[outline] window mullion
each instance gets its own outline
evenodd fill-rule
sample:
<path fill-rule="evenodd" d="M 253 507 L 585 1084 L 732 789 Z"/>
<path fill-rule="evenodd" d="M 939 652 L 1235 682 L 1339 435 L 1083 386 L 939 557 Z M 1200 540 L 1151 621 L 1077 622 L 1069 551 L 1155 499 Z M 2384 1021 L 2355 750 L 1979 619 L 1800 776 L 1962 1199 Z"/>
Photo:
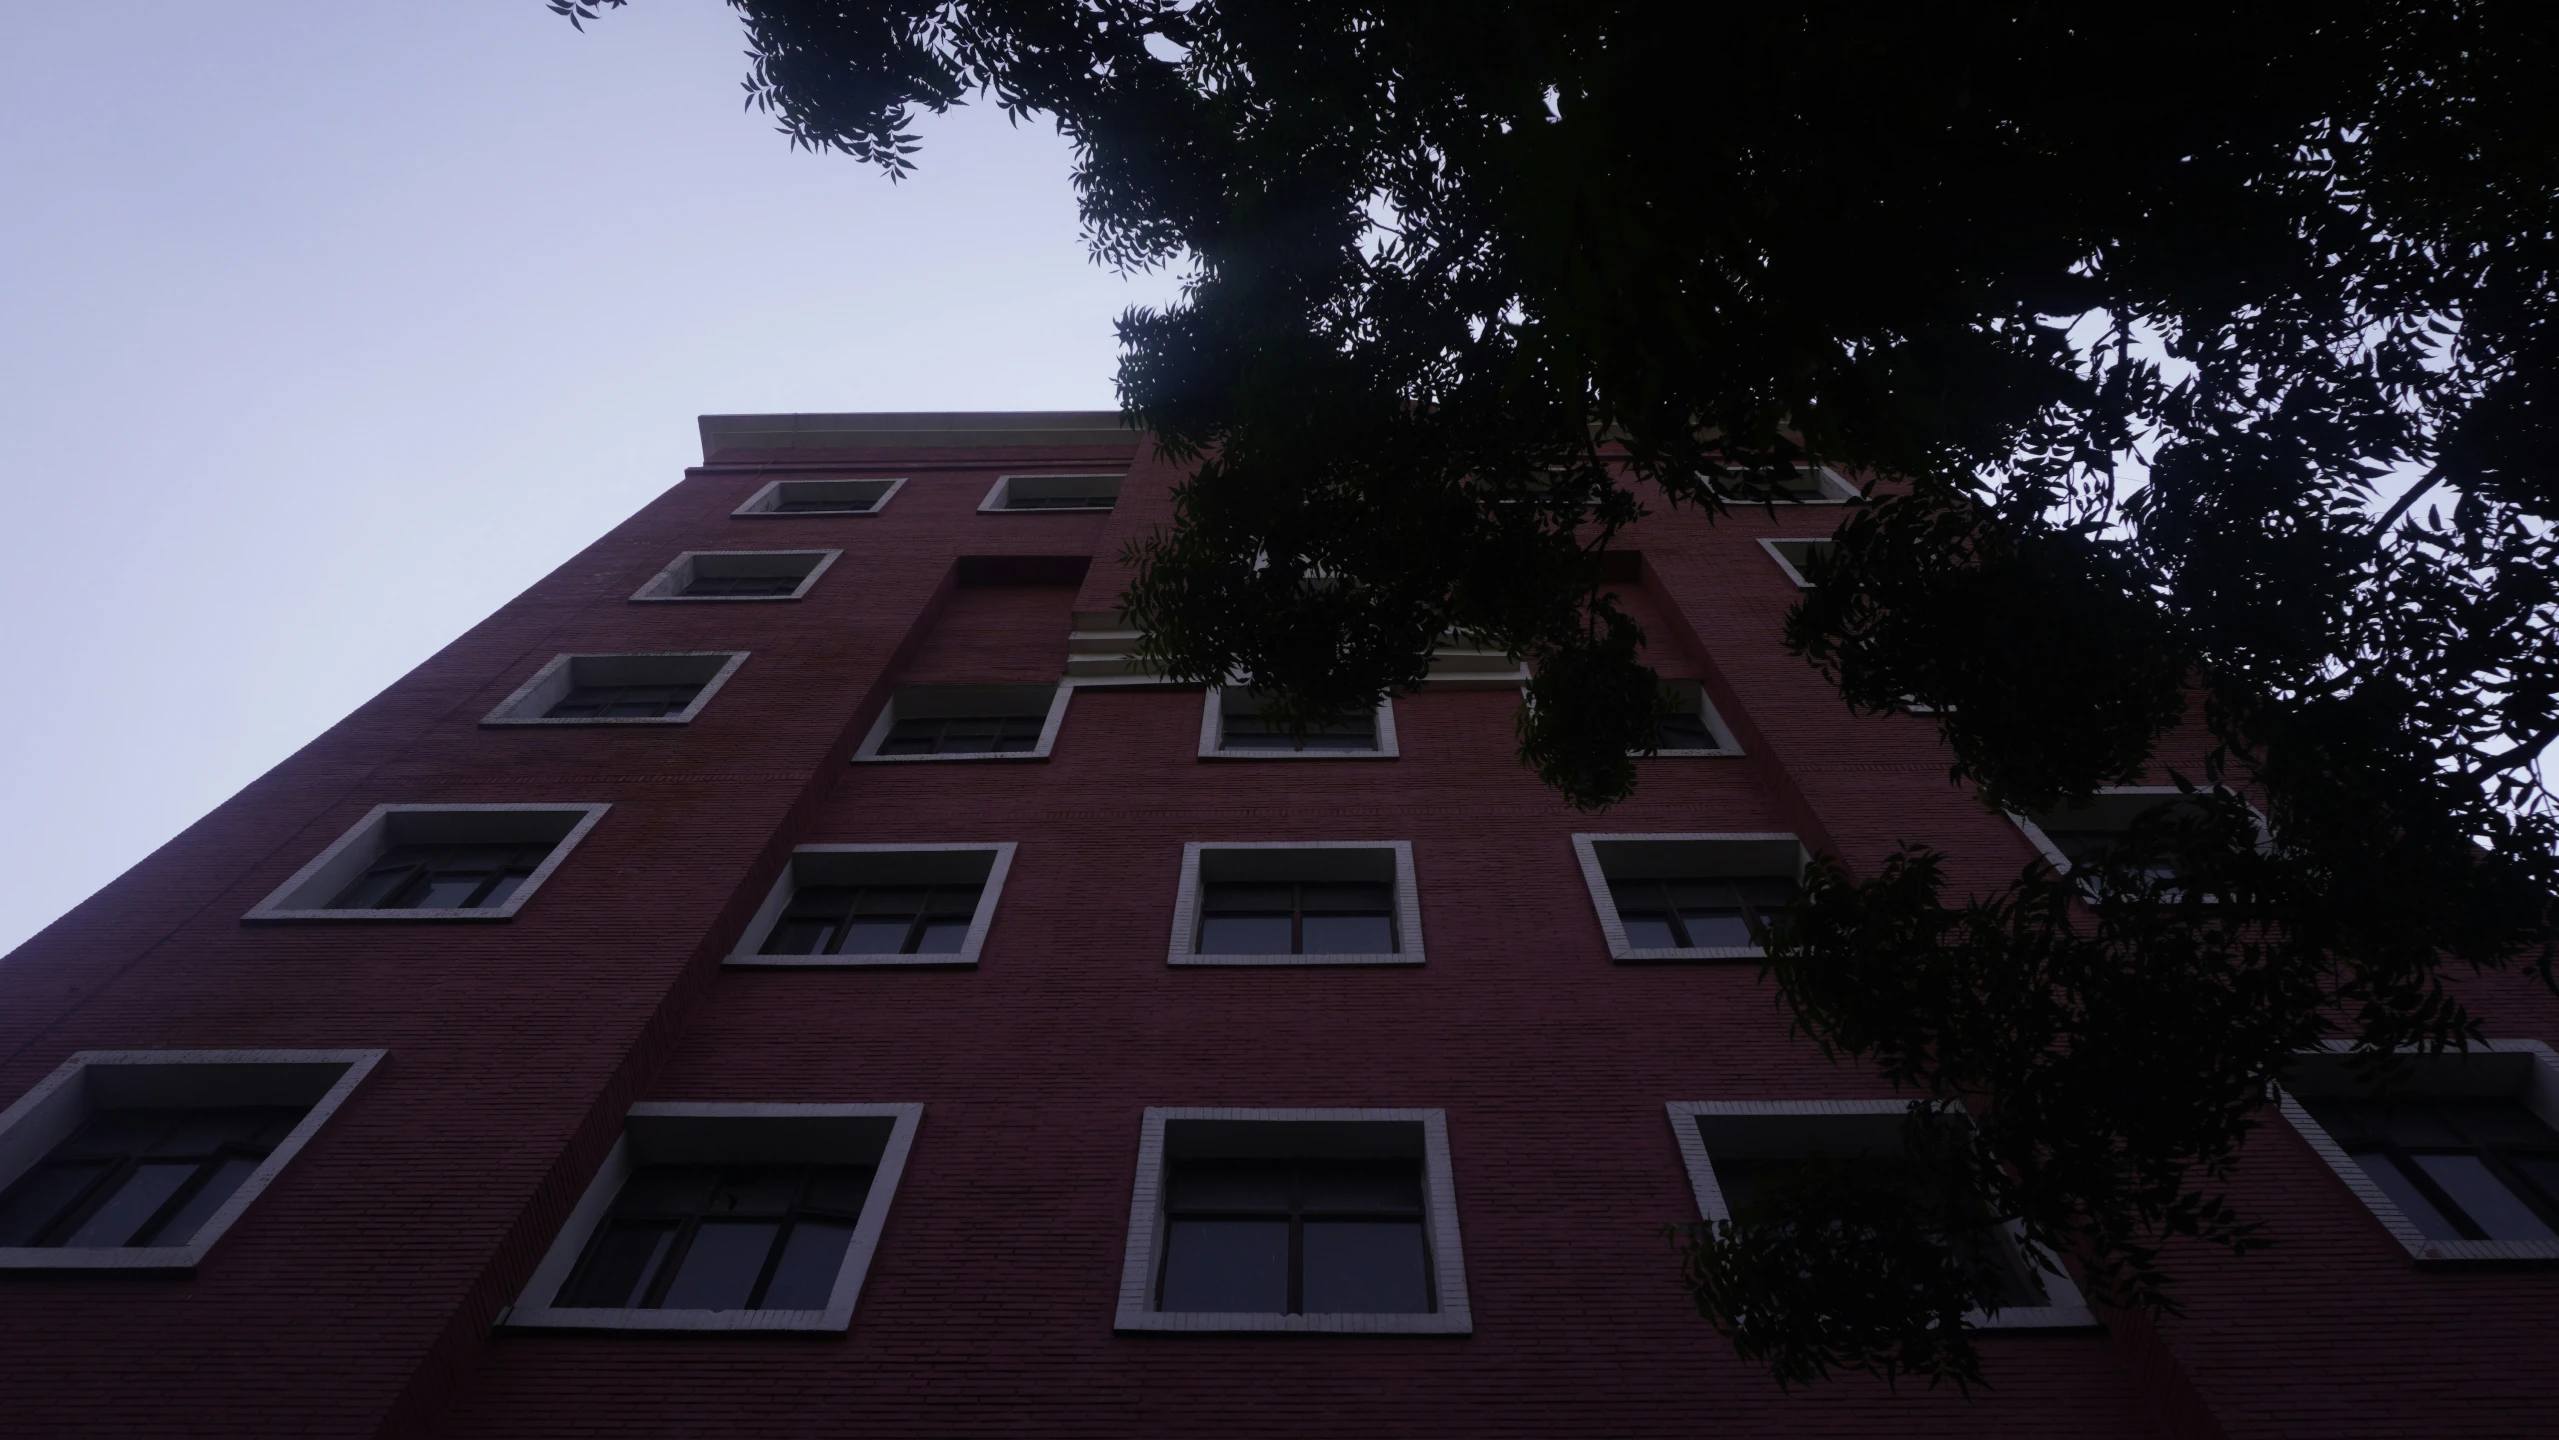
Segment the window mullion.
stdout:
<path fill-rule="evenodd" d="M 688 1252 L 703 1218 L 698 1214 L 689 1214 L 678 1218 L 676 1233 L 670 1242 L 656 1274 L 650 1277 L 638 1308 L 660 1308 L 664 1297 Z"/>
<path fill-rule="evenodd" d="M 2483 1228 L 2416 1162 L 2413 1154 L 2392 1142 L 2383 1142 L 2383 1152 L 2403 1175 L 2448 1219 L 2464 1231 L 2464 1239 L 2483 1240 L 2489 1238 Z"/>

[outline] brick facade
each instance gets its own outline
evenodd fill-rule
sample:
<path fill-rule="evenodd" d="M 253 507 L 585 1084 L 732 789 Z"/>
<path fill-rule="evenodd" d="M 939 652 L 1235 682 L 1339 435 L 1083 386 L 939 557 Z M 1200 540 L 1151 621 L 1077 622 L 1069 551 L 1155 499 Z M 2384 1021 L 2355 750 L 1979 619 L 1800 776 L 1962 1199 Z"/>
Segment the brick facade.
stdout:
<path fill-rule="evenodd" d="M 2559 1272 L 2421 1270 L 2286 1126 L 2262 1130 L 2239 1177 L 2240 1202 L 2275 1222 L 2275 1249 L 2186 1265 L 2186 1316 L 2083 1333 L 1991 1335 L 1984 1394 L 1845 1380 L 1791 1396 L 1733 1358 L 1682 1293 L 1661 1227 L 1697 1217 L 1665 1102 L 1877 1098 L 1889 1091 L 1792 1037 L 1752 964 L 1614 965 L 1569 843 L 1574 832 L 1790 831 L 1862 865 L 1908 838 L 1951 851 L 1958 884 L 1995 884 L 2033 856 L 2017 829 L 1947 784 L 1945 757 L 1924 720 L 1856 718 L 1775 636 L 1796 589 L 1753 541 L 1823 529 L 1836 511 L 1655 516 L 1633 531 L 1641 574 L 1624 585 L 1666 675 L 1702 680 L 1746 754 L 1647 761 L 1638 797 L 1598 818 L 1570 811 L 1514 761 L 1516 692 L 1432 687 L 1394 702 L 1400 759 L 1329 765 L 1201 761 L 1199 690 L 1085 685 L 1044 761 L 850 765 L 895 684 L 1056 681 L 1078 618 L 1113 611 L 1124 543 L 1169 520 L 1172 470 L 1090 417 L 1049 417 L 1042 432 L 763 436 L 713 452 L 677 486 L 0 963 L 0 1105 L 83 1049 L 383 1048 L 387 1058 L 189 1276 L 0 1275 L 0 1429 L 12 1434 L 2050 1435 L 2535 1433 L 2559 1410 L 2559 1378 L 2538 1357 L 2559 1314 Z M 1475 1329 L 1471 1335 L 1120 1334 L 1112 1328 L 1141 1116 L 1147 1106 L 1436 1108 L 1445 1112 Z M 500 1324 L 637 1101 L 923 1103 L 924 1119 L 848 1333 L 815 1335 L 525 1334 Z M 243 924 L 242 914 L 378 803 L 609 802 L 613 809 L 518 915 L 502 923 Z M 1172 968 L 1164 954 L 1185 841 L 1409 841 L 1429 952 L 1421 967 Z M 795 844 L 1012 841 L 1020 846 L 976 969 L 720 969 Z M 684 726 L 482 728 L 480 719 L 558 653 L 751 651 L 701 716 Z M 682 550 L 842 549 L 805 599 L 761 604 L 631 604 L 632 592 Z M 738 517 L 730 512 L 777 476 L 908 476 L 879 515 Z M 1113 513 L 980 514 L 996 475 L 1129 468 Z M 2493 1036 L 2559 1041 L 2559 1003 L 2502 980 L 2470 987 Z"/>

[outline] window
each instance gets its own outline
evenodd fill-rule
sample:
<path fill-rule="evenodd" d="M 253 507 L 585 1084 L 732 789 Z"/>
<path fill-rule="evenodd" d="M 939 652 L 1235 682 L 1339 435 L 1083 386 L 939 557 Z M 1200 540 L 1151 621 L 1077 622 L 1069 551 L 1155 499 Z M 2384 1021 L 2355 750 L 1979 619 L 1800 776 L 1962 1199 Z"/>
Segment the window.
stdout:
<path fill-rule="evenodd" d="M 2300 1056 L 2284 1085 L 2281 1110 L 2299 1133 L 2417 1260 L 2429 1262 L 2559 1260 L 2559 1065 L 2538 1041 L 2493 1041 L 2462 1052 L 2401 1056 L 2391 1072 L 2354 1067 L 2343 1050 Z"/>
<path fill-rule="evenodd" d="M 837 550 L 758 552 L 684 552 L 630 597 L 642 602 L 793 600 L 803 597 L 841 553 Z"/>
<path fill-rule="evenodd" d="M 1909 1105 L 1903 1101 L 1672 1102 L 1667 1110 L 1703 1219 L 1728 1222 L 1747 1207 L 1758 1192 L 1814 1158 L 1850 1164 L 1887 1160 L 1900 1154 Z M 1973 1242 L 1989 1248 L 2003 1279 L 1996 1312 L 1972 1314 L 1968 1323 L 1980 1329 L 2086 1328 L 2096 1321 L 2072 1281 L 2029 1246 L 2015 1225 L 1993 1225 L 1985 1219 L 1984 1229 Z"/>
<path fill-rule="evenodd" d="M 1217 686 L 1208 688 L 1202 723 L 1200 755 L 1204 758 L 1284 759 L 1296 758 L 1395 758 L 1397 751 L 1391 700 L 1381 701 L 1374 711 L 1309 728 L 1301 735 L 1263 717 L 1260 698 L 1246 687 Z"/>
<path fill-rule="evenodd" d="M 1807 856 L 1795 835 L 1778 833 L 1686 835 L 1574 835 L 1575 850 L 1613 959 L 1630 962 L 1760 958 L 1763 952 L 1752 936 L 1753 927 L 1767 925 L 1790 903 Z"/>
<path fill-rule="evenodd" d="M 647 1103 L 632 1107 L 622 1134 L 505 1323 L 513 1328 L 756 1330 L 844 1330 L 923 1112 L 920 1105 Z"/>
<path fill-rule="evenodd" d="M 1423 953 L 1409 842 L 1192 843 L 1186 847 L 1169 963 L 1177 965 L 1342 964 L 1423 963 Z"/>
<path fill-rule="evenodd" d="M 1004 843 L 987 845 L 816 845 L 799 847 L 727 962 L 730 966 L 971 965 L 977 963 L 1015 847 Z"/>
<path fill-rule="evenodd" d="M 556 656 L 480 722 L 485 726 L 593 724 L 688 724 L 747 659 L 746 652 L 676 652 L 655 654 Z"/>
<path fill-rule="evenodd" d="M 1713 477 L 1718 493 L 1738 503 L 1759 503 L 1766 498 L 1778 503 L 1842 503 L 1858 494 L 1857 488 L 1828 466 L 1795 465 L 1787 469 L 1778 481 L 1776 495 L 1764 496 L 1755 490 L 1763 481 L 1755 481 L 1744 471 L 1736 467 L 1727 467 Z"/>
<path fill-rule="evenodd" d="M 2010 818 L 2057 872 L 2067 875 L 2080 864 L 2098 860 L 2123 846 L 2127 831 L 2144 818 L 2186 802 L 2186 793 L 2175 786 L 2137 786 L 2103 789 L 2082 805 L 2030 815 L 2011 814 Z M 2140 873 L 2155 880 L 2174 880 L 2179 870 L 2173 855 L 2141 857 Z"/>
<path fill-rule="evenodd" d="M 1706 695 L 1702 683 L 1692 680 L 1667 680 L 1662 685 L 1672 709 L 1660 722 L 1657 733 L 1658 756 L 1740 755 L 1741 749 Z"/>
<path fill-rule="evenodd" d="M 0 1268 L 191 1269 L 382 1057 L 381 1050 L 324 1051 L 81 1052 L 0 1116 Z"/>
<path fill-rule="evenodd" d="M 1051 751 L 1072 686 L 1062 685 L 964 685 L 899 687 L 855 755 L 856 760 L 1045 759 Z"/>
<path fill-rule="evenodd" d="M 840 479 L 776 480 L 760 489 L 732 513 L 738 517 L 813 515 L 862 515 L 878 513 L 906 482 L 902 479 Z"/>
<path fill-rule="evenodd" d="M 1812 588 L 1815 583 L 1812 576 L 1817 560 L 1827 560 L 1836 543 L 1826 538 L 1801 538 L 1797 539 L 1762 539 L 1758 542 L 1771 556 L 1789 579 L 1800 588 Z"/>
<path fill-rule="evenodd" d="M 247 913 L 247 920 L 508 919 L 519 910 L 609 808 L 608 804 L 381 805 Z"/>
<path fill-rule="evenodd" d="M 1460 1334 L 1471 1332 L 1443 1112 L 1436 1110 L 1204 1110 L 1151 1108 L 1146 1110 L 1117 1325 L 1120 1330 L 1274 1330 Z"/>
<path fill-rule="evenodd" d="M 1108 511 L 1115 508 L 1125 474 L 1086 474 L 1082 475 L 1012 475 L 1000 477 L 979 507 L 982 512 L 1081 511 Z"/>

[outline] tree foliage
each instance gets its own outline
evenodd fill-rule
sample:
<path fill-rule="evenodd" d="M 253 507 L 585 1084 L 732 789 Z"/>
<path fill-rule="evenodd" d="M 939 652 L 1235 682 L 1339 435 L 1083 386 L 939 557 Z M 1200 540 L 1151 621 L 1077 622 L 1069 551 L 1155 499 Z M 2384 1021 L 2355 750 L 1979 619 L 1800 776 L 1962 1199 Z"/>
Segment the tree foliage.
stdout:
<path fill-rule="evenodd" d="M 2548 970 L 2559 826 L 2540 760 L 2559 733 L 2552 510 L 2558 501 L 2559 9 L 2450 0 L 2321 7 L 1580 3 L 1420 0 L 734 0 L 750 40 L 749 94 L 796 142 L 906 173 L 922 116 L 978 96 L 1063 130 L 1096 259 L 1185 268 L 1181 302 L 1123 318 L 1122 401 L 1191 472 L 1171 528 L 1142 542 L 1127 604 L 1166 674 L 1207 681 L 1246 671 L 1297 719 L 1354 709 L 1420 681 L 1433 645 L 1458 630 L 1532 663 L 1521 756 L 1578 805 L 1626 796 L 1660 702 L 1634 626 L 1600 588 L 1598 555 L 1649 509 L 1775 503 L 1787 466 L 1815 460 L 1876 477 L 1786 634 L 1858 710 L 1927 708 L 1962 780 L 1993 806 L 2048 808 L 2156 768 L 2163 736 L 2199 724 L 2212 747 L 2195 792 L 2140 843 L 2175 860 L 2175 884 L 2135 857 L 1950 900 L 1937 855 L 1907 850 L 1864 877 L 1828 862 L 1769 943 L 1773 978 L 1808 1036 L 1978 1120 L 1968 1144 L 1912 1151 L 2078 1262 L 2101 1299 L 2171 1306 L 2159 1246 L 2179 1236 L 2240 1248 L 2256 1236 L 2218 1189 L 2287 1053 L 2330 1036 L 2375 1049 L 2458 1042 L 2473 1026 L 2444 990 L 2445 966 Z M 1977 1378 L 1957 1301 L 1988 1294 L 1852 1190 L 1811 1186 L 1782 1224 L 1703 1237 L 1688 1255 L 1699 1303 L 1749 1353 L 1796 1380 L 1841 1367 Z M 1779 1241 L 1851 1232 L 1881 1237 L 1851 1256 Z"/>

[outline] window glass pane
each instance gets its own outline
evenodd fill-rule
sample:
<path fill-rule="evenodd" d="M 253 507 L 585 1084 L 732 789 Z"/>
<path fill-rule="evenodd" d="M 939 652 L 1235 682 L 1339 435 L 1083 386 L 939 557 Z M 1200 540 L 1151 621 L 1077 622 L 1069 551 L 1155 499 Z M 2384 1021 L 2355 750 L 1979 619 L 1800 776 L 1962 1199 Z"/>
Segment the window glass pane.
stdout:
<path fill-rule="evenodd" d="M 137 1233 L 198 1169 L 192 1162 L 160 1162 L 138 1165 L 106 1201 L 62 1243 L 68 1246 L 121 1246 L 134 1243 Z"/>
<path fill-rule="evenodd" d="M 865 918 L 848 921 L 843 925 L 843 938 L 835 950 L 847 954 L 896 954 L 902 952 L 912 927 L 912 921 L 907 919 L 881 919 Z"/>
<path fill-rule="evenodd" d="M 704 1209 L 718 1172 L 706 1167 L 652 1166 L 639 1169 L 626 1183 L 612 1206 L 615 1214 L 669 1216 L 699 1214 Z"/>
<path fill-rule="evenodd" d="M 498 878 L 484 895 L 480 897 L 473 908 L 496 908 L 504 905 L 511 896 L 529 877 L 530 871 L 511 870 Z"/>
<path fill-rule="evenodd" d="M 256 1168 L 259 1162 L 257 1158 L 235 1154 L 223 1158 L 214 1166 L 208 1178 L 180 1207 L 158 1233 L 149 1237 L 150 1243 L 161 1245 L 181 1245 L 189 1243 L 200 1228 L 232 1195 Z"/>
<path fill-rule="evenodd" d="M 706 1221 L 699 1226 L 660 1305 L 668 1309 L 726 1310 L 744 1308 L 780 1227 L 773 1221 L 741 1222 Z"/>
<path fill-rule="evenodd" d="M 56 1152 L 62 1154 L 125 1156 L 143 1153 L 175 1127 L 183 1117 L 179 1110 L 152 1108 L 118 1108 L 94 1112 Z"/>
<path fill-rule="evenodd" d="M 781 1216 L 797 1198 L 804 1183 L 805 1172 L 796 1168 L 782 1169 L 753 1168 L 725 1172 L 712 1191 L 707 1209 L 708 1214 L 725 1217 Z"/>
<path fill-rule="evenodd" d="M 924 908 L 925 890 L 913 887 L 870 887 L 862 891 L 853 913 L 863 916 L 895 916 L 910 921 Z"/>
<path fill-rule="evenodd" d="M 2491 1168 L 2483 1157 L 2475 1154 L 2428 1154 L 2411 1157 L 2492 1240 L 2547 1240 L 2559 1238 Z"/>
<path fill-rule="evenodd" d="M 1291 1205 L 1293 1165 L 1285 1161 L 1186 1161 L 1175 1164 L 1168 1189 L 1167 1209 L 1175 1212 L 1228 1211 L 1284 1213 Z"/>
<path fill-rule="evenodd" d="M 1630 948 L 1641 949 L 1680 948 L 1680 942 L 1667 918 L 1630 917 L 1621 915 L 1621 922 Z"/>
<path fill-rule="evenodd" d="M 487 877 L 477 874 L 456 875 L 447 873 L 433 876 L 421 890 L 408 900 L 405 908 L 447 909 L 464 907 Z"/>
<path fill-rule="evenodd" d="M 608 1223 L 591 1247 L 578 1273 L 565 1285 L 555 1303 L 567 1307 L 625 1308 L 637 1304 L 663 1259 L 676 1232 L 674 1224 L 616 1221 Z"/>
<path fill-rule="evenodd" d="M 760 948 L 762 954 L 818 954 L 833 931 L 833 922 L 823 920 L 786 918 L 777 924 Z"/>
<path fill-rule="evenodd" d="M 2441 1099 L 2433 1105 L 2443 1121 L 2469 1143 L 2475 1145 L 2545 1149 L 2559 1143 L 2559 1137 L 2517 1099 L 2502 1098 L 2496 1099 Z"/>
<path fill-rule="evenodd" d="M 926 908 L 933 915 L 944 918 L 966 919 L 974 915 L 982 890 L 979 885 L 937 887 L 931 891 Z"/>
<path fill-rule="evenodd" d="M 1272 885 L 1213 882 L 1205 886 L 1204 906 L 1212 913 L 1255 913 L 1289 915 L 1294 903 L 1295 887 L 1283 884 Z"/>
<path fill-rule="evenodd" d="M 1376 1162 L 1307 1162 L 1301 1169 L 1301 1204 L 1308 1215 L 1326 1212 L 1402 1213 L 1419 1214 L 1422 1200 L 1420 1168 L 1417 1161 L 1380 1161 Z"/>
<path fill-rule="evenodd" d="M 2559 1204 L 2559 1156 L 2541 1155 L 2537 1156 L 2509 1156 L 2509 1161 L 2528 1178 L 2531 1183 L 2537 1186 L 2546 1200 Z"/>
<path fill-rule="evenodd" d="M 1610 884 L 1611 897 L 1622 918 L 1640 914 L 1659 915 L 1669 906 L 1662 885 L 1655 881 L 1615 881 Z"/>
<path fill-rule="evenodd" d="M 941 748 L 945 752 L 974 752 L 990 749 L 999 732 L 1001 720 L 981 717 L 951 718 L 942 722 Z"/>
<path fill-rule="evenodd" d="M 0 1199 L 0 1245 L 17 1246 L 31 1245 L 109 1169 L 112 1162 L 96 1160 L 44 1164 L 25 1176 Z"/>
<path fill-rule="evenodd" d="M 227 1145 L 251 1144 L 282 1115 L 298 1116 L 301 1111 L 266 1108 L 226 1107 L 176 1111 L 177 1122 L 149 1147 L 151 1154 L 174 1156 L 204 1156 Z"/>
<path fill-rule="evenodd" d="M 1303 1226 L 1302 1310 L 1306 1313 L 1421 1313 L 1430 1310 L 1422 1226 L 1418 1221 L 1343 1221 L 1308 1219 Z"/>
<path fill-rule="evenodd" d="M 1763 922 L 1773 918 L 1772 912 L 1781 911 L 1792 904 L 1797 887 L 1794 881 L 1776 878 L 1762 878 L 1734 882 L 1745 906 L 1758 912 Z"/>
<path fill-rule="evenodd" d="M 1692 947 L 1748 947 L 1755 943 L 1741 914 L 1736 910 L 1726 910 L 1693 912 L 1683 909 L 1682 914 Z"/>
<path fill-rule="evenodd" d="M 865 1201 L 874 1172 L 871 1167 L 821 1167 L 815 1171 L 809 1191 L 802 1201 L 803 1209 L 836 1213 L 845 1216 L 858 1216 Z"/>
<path fill-rule="evenodd" d="M 2352 1157 L 2426 1238 L 2465 1239 L 2459 1228 L 2441 1212 L 2387 1156 L 2377 1153 L 2368 1153 Z"/>
<path fill-rule="evenodd" d="M 970 925 L 967 920 L 933 920 L 923 926 L 913 953 L 926 954 L 956 954 L 963 950 Z"/>
<path fill-rule="evenodd" d="M 1383 883 L 1364 882 L 1339 884 L 1310 884 L 1303 887 L 1303 908 L 1311 914 L 1317 912 L 1384 915 L 1390 913 L 1392 906 L 1392 887 Z"/>
<path fill-rule="evenodd" d="M 1663 749 L 1709 749 L 1717 747 L 1700 714 L 1686 713 L 1669 715 L 1660 722 L 1657 734 L 1657 745 Z"/>
<path fill-rule="evenodd" d="M 330 908 L 384 908 L 394 893 L 405 884 L 414 872 L 412 867 L 404 865 L 378 868 L 367 873 L 330 902 Z"/>
<path fill-rule="evenodd" d="M 1279 1313 L 1286 1309 L 1289 1223 L 1284 1220 L 1176 1219 L 1169 1222 L 1160 1308 L 1169 1312 Z"/>
<path fill-rule="evenodd" d="M 1201 933 L 1200 954 L 1286 954 L 1292 951 L 1292 926 L 1288 916 L 1264 917 L 1211 915 L 1204 920 Z"/>
<path fill-rule="evenodd" d="M 880 748 L 880 754 L 909 754 L 932 753 L 939 736 L 939 722 L 931 720 L 899 720 L 893 725 L 889 735 Z"/>
<path fill-rule="evenodd" d="M 854 1229 L 849 1225 L 823 1221 L 803 1221 L 793 1226 L 775 1273 L 758 1308 L 819 1310 L 826 1309 Z"/>
<path fill-rule="evenodd" d="M 1383 916 L 1324 915 L 1308 914 L 1303 921 L 1303 954 L 1383 954 L 1396 952 L 1390 919 Z"/>
<path fill-rule="evenodd" d="M 2366 1111 L 2366 1122 L 2376 1134 L 2406 1147 L 2453 1147 L 2467 1144 L 2466 1137 L 2449 1125 L 2437 1105 L 2422 1097 L 2402 1096 L 2385 1101 L 2371 1102 Z"/>

